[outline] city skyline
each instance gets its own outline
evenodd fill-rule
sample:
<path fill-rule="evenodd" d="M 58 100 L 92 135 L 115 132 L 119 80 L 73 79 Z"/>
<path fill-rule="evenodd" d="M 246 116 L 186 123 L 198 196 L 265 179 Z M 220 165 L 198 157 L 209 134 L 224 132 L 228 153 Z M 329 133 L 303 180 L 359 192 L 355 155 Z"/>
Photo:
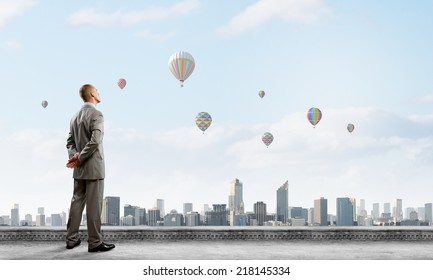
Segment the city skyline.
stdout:
<path fill-rule="evenodd" d="M 22 213 L 32 213 L 43 204 L 47 213 L 60 213 L 70 205 L 73 183 L 71 170 L 65 167 L 68 155 L 65 148 L 70 118 L 83 106 L 77 90 L 85 83 L 93 83 L 100 93 L 101 101 L 97 108 L 105 115 L 104 148 L 106 163 L 105 196 L 118 196 L 130 204 L 151 206 L 155 198 L 164 198 L 166 206 L 181 210 L 183 201 L 198 204 L 227 203 L 227 186 L 234 177 L 242 178 L 244 210 L 250 210 L 256 201 L 264 201 L 272 212 L 276 208 L 275 188 L 288 180 L 290 187 L 289 205 L 308 206 L 319 197 L 328 198 L 329 213 L 335 213 L 336 197 L 360 197 L 365 199 L 369 209 L 372 202 L 391 202 L 395 198 L 403 199 L 404 205 L 416 207 L 424 204 L 426 198 L 433 197 L 433 85 L 431 81 L 433 38 L 432 1 L 422 0 L 415 4 L 404 1 L 362 1 L 292 0 L 204 1 L 200 0 L 136 1 L 77 0 L 68 1 L 0 0 L 0 67 L 2 107 L 0 114 L 0 146 L 4 148 L 0 168 L 3 172 L 0 190 L 0 213 L 10 213 L 14 203 L 19 203 Z M 195 69 L 182 88 L 167 66 L 170 56 L 179 51 L 186 51 L 194 57 Z M 213 122 L 204 133 L 196 126 L 195 119 L 199 112 L 208 112 Z M 312 106 L 321 109 L 322 117 L 314 128 L 305 116 Z M 264 133 L 273 134 L 273 142 L 267 147 L 262 140 Z M 122 90 L 117 83 L 121 77 L 127 81 Z M 349 123 L 354 125 L 354 131 L 346 130 Z"/>

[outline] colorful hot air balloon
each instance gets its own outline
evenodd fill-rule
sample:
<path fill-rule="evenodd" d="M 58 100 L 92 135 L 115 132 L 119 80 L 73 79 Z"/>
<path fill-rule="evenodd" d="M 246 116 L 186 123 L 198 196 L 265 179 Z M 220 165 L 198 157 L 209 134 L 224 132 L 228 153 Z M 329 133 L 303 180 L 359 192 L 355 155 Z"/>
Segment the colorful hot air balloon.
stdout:
<path fill-rule="evenodd" d="M 190 53 L 184 51 L 180 51 L 172 55 L 169 60 L 168 65 L 170 71 L 174 76 L 175 78 L 179 80 L 181 84 L 180 86 L 183 87 L 183 82 L 190 76 L 193 71 L 195 67 L 195 63 L 194 59 Z"/>
<path fill-rule="evenodd" d="M 314 128 L 316 124 L 321 120 L 322 116 L 322 115 L 321 111 L 317 108 L 312 107 L 312 108 L 309 109 L 307 113 L 307 118 L 311 124 L 312 124 Z"/>
<path fill-rule="evenodd" d="M 274 139 L 272 134 L 268 132 L 265 132 L 262 137 L 262 140 L 264 144 L 268 147 L 273 141 L 273 139 Z"/>
<path fill-rule="evenodd" d="M 206 112 L 200 112 L 196 117 L 195 121 L 198 128 L 204 132 L 211 124 L 212 120 L 211 116 Z"/>
<path fill-rule="evenodd" d="M 262 90 L 259 91 L 259 95 L 262 99 L 265 95 L 265 92 Z"/>
<path fill-rule="evenodd" d="M 352 133 L 354 129 L 354 125 L 350 123 L 347 125 L 347 130 L 351 133 Z"/>
<path fill-rule="evenodd" d="M 46 108 L 48 104 L 49 103 L 45 100 L 41 102 L 42 107 L 45 108 Z"/>
<path fill-rule="evenodd" d="M 119 80 L 118 78 L 117 84 L 119 87 L 119 88 L 123 90 L 123 89 L 126 85 L 126 80 L 122 78 L 120 78 Z"/>

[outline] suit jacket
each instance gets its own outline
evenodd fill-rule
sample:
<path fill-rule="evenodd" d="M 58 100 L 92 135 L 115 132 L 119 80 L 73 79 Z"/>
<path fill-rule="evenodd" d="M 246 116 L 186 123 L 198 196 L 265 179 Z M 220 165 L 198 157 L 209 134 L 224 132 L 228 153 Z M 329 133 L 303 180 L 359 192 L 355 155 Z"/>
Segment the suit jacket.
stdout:
<path fill-rule="evenodd" d="M 68 150 L 69 158 L 70 158 L 80 151 L 79 159 L 81 163 L 73 169 L 73 178 L 78 179 L 87 179 L 91 180 L 96 179 L 104 179 L 105 175 L 105 167 L 103 147 L 104 123 L 103 114 L 90 104 L 84 104 L 79 112 L 77 112 L 71 120 L 70 125 L 70 130 L 66 146 Z"/>

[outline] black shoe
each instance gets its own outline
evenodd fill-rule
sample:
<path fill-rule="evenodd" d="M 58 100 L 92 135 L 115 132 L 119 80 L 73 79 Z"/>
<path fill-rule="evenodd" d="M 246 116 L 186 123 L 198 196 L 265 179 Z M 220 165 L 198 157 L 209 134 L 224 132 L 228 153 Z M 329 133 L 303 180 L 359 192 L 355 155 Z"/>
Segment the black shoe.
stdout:
<path fill-rule="evenodd" d="M 104 251 L 108 251 L 116 247 L 115 246 L 114 244 L 108 244 L 103 242 L 98 246 L 96 247 L 91 249 L 90 247 L 88 250 L 88 252 L 93 252 Z"/>
<path fill-rule="evenodd" d="M 81 242 L 81 241 L 79 238 L 78 240 L 75 244 L 71 245 L 66 244 L 68 245 L 66 245 L 66 249 L 73 249 L 75 247 L 79 246 Z"/>

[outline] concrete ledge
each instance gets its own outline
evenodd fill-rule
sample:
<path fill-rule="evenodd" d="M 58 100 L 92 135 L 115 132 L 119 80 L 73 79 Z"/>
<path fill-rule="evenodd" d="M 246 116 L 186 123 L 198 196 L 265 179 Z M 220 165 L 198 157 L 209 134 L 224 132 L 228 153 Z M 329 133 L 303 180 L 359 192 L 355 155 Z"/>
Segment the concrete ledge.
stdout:
<path fill-rule="evenodd" d="M 127 240 L 283 240 L 317 240 L 321 241 L 328 240 L 362 240 L 367 241 L 400 240 L 420 241 L 425 240 L 429 241 L 433 240 L 433 227 L 322 227 L 210 227 L 206 226 L 198 227 L 151 227 L 147 226 L 125 227 L 108 227 L 102 226 L 103 239 L 108 241 Z M 65 240 L 66 232 L 66 227 L 0 227 L 0 241 L 54 241 Z M 87 231 L 84 226 L 80 231 L 82 240 L 87 240 Z"/>

